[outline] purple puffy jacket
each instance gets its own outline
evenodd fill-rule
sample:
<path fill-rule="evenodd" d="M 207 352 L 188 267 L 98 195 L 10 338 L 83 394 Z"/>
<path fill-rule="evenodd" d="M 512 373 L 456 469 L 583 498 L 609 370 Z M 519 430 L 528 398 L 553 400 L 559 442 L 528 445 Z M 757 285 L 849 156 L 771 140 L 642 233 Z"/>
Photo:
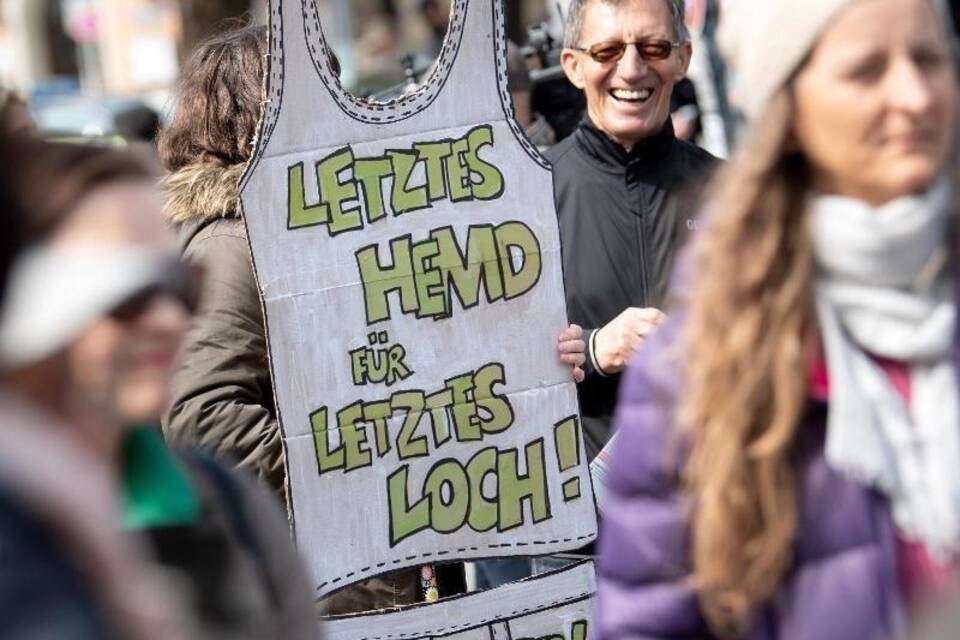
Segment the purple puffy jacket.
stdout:
<path fill-rule="evenodd" d="M 596 618 L 598 640 L 710 638 L 689 580 L 688 525 L 677 489 L 679 466 L 671 425 L 682 387 L 678 352 L 680 321 L 672 319 L 639 350 L 624 378 L 615 423 L 619 435 L 611 465 L 599 546 L 599 589 Z M 894 530 L 886 498 L 838 474 L 828 467 L 824 455 L 827 405 L 811 401 L 797 444 L 800 485 L 800 510 L 794 564 L 772 601 L 757 612 L 747 636 L 752 640 L 863 640 L 904 637 L 905 627 L 896 576 Z"/>

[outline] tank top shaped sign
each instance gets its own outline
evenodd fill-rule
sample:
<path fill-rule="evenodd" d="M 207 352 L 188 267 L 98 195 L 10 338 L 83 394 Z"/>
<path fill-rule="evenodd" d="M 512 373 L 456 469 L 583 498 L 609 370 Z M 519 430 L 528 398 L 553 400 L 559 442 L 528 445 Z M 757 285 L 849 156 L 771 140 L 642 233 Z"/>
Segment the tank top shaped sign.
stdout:
<path fill-rule="evenodd" d="M 318 597 L 386 571 L 436 562 L 520 555 L 542 555 L 581 547 L 596 537 L 596 511 L 580 433 L 575 391 L 569 370 L 558 362 L 555 337 L 567 325 L 551 171 L 514 124 L 507 86 L 502 5 L 488 0 L 455 0 L 448 34 L 434 71 L 418 90 L 387 105 L 359 99 L 344 91 L 330 66 L 315 0 L 272 0 L 268 100 L 257 152 L 242 183 L 242 205 L 265 313 L 272 370 L 286 456 L 295 537 L 311 567 Z"/>

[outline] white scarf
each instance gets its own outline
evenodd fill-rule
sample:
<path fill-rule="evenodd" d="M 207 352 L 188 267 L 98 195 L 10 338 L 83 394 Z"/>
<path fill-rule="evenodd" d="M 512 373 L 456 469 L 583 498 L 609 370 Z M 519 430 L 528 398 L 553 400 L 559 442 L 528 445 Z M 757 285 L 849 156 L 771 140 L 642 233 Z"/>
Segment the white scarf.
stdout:
<path fill-rule="evenodd" d="M 827 462 L 835 469 L 885 493 L 891 501 L 894 522 L 905 537 L 922 543 L 941 561 L 960 551 L 960 408 L 956 373 L 952 358 L 956 314 L 950 274 L 943 268 L 952 194 L 948 181 L 942 180 L 926 195 L 902 198 L 877 208 L 856 200 L 828 195 L 811 199 L 811 218 L 817 271 L 815 289 L 816 306 L 830 379 L 830 397 L 826 451 Z M 910 367 L 911 401 L 908 407 L 879 366 L 867 354 L 907 363 Z"/>

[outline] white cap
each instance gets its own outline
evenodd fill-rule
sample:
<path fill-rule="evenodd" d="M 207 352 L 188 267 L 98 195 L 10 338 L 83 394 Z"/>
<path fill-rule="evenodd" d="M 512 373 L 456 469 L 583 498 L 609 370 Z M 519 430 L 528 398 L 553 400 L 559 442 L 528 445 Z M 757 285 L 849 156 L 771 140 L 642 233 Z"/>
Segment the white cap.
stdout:
<path fill-rule="evenodd" d="M 38 248 L 27 252 L 17 260 L 11 273 L 4 307 L 0 316 L 0 366 L 7 368 L 19 366 L 40 360 L 67 346 L 76 336 L 98 318 L 112 311 L 134 294 L 163 280 L 170 267 L 171 259 L 169 253 L 130 247 L 112 248 L 99 246 L 86 248 Z"/>

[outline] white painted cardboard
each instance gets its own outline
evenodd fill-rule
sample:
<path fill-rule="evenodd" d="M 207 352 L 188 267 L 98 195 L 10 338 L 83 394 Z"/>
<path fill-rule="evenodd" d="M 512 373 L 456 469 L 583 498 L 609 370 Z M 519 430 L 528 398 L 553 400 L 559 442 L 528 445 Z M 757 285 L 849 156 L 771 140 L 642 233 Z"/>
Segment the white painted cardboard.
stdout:
<path fill-rule="evenodd" d="M 588 640 L 593 638 L 591 616 L 592 598 L 596 590 L 595 568 L 592 562 L 585 562 L 565 569 L 484 592 L 446 600 L 436 604 L 406 608 L 398 612 L 335 618 L 324 623 L 323 632 L 326 640 L 414 640 L 432 638 L 451 640 Z"/>
<path fill-rule="evenodd" d="M 579 548 L 596 537 L 596 511 L 577 416 L 576 395 L 569 368 L 558 363 L 556 337 L 567 324 L 551 171 L 513 122 L 507 85 L 502 4 L 488 0 L 455 0 L 449 33 L 434 72 L 421 89 L 388 106 L 359 100 L 342 90 L 328 63 L 315 0 L 272 0 L 268 101 L 256 154 L 241 185 L 244 216 L 265 313 L 273 380 L 285 448 L 295 538 L 312 571 L 318 597 L 386 571 L 441 561 L 552 553 Z M 376 288 L 399 287 L 383 300 Z M 395 378 L 381 379 L 384 361 Z"/>

